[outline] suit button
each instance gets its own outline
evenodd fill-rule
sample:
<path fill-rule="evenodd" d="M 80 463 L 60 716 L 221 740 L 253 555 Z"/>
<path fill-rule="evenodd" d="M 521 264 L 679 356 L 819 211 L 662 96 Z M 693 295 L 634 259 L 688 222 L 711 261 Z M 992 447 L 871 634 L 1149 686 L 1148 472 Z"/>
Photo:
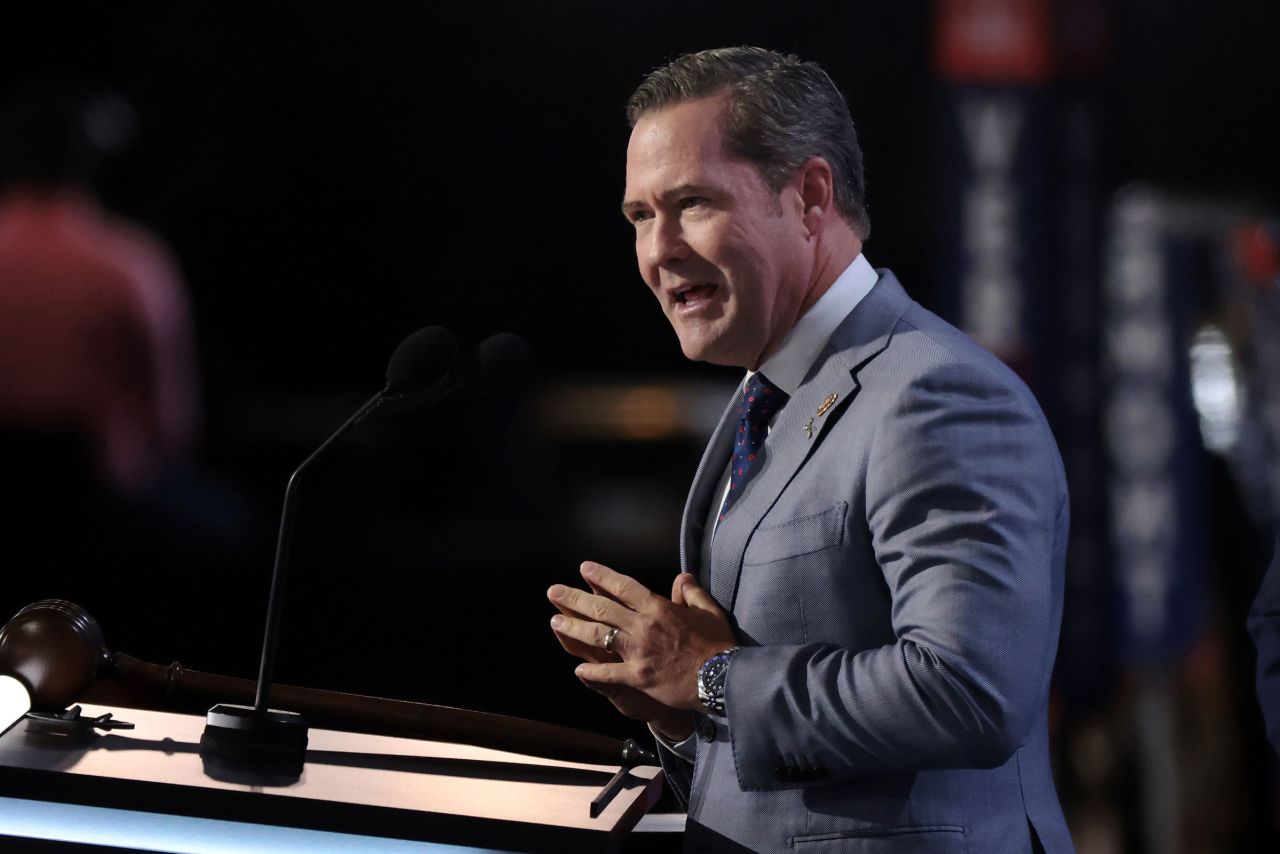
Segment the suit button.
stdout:
<path fill-rule="evenodd" d="M 709 743 L 715 741 L 716 731 L 716 725 L 711 719 L 703 718 L 698 725 L 698 733 L 700 738 L 704 741 Z"/>

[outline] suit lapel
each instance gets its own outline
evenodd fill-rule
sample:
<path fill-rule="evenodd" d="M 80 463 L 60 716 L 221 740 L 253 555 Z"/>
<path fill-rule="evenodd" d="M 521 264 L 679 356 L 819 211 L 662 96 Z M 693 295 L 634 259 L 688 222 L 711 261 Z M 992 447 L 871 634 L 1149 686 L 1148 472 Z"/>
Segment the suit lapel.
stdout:
<path fill-rule="evenodd" d="M 733 609 L 744 552 L 759 523 L 852 402 L 861 386 L 856 375 L 861 368 L 888 346 L 893 328 L 911 301 L 891 273 L 884 271 L 874 287 L 835 331 L 808 374 L 779 415 L 766 438 L 763 460 L 735 505 L 717 527 L 711 552 L 710 593 L 729 612 Z M 723 465 L 729 453 L 727 441 L 715 458 Z M 726 438 L 723 420 L 716 439 L 731 441 L 732 423 Z"/>
<path fill-rule="evenodd" d="M 709 503 L 713 498 L 712 494 L 728 461 L 743 395 L 743 386 L 741 382 L 731 398 L 705 450 L 693 480 L 685 506 L 681 526 L 680 549 L 680 563 L 682 571 L 689 572 L 697 578 L 700 567 L 700 545 L 704 535 L 705 523 L 710 511 Z"/>

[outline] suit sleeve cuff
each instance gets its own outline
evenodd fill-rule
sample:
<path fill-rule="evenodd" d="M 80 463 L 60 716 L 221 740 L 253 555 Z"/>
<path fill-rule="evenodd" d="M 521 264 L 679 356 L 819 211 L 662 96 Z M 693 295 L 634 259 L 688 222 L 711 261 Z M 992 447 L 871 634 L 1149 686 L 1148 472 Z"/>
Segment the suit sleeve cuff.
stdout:
<path fill-rule="evenodd" d="M 677 743 L 672 742 L 661 735 L 650 725 L 650 731 L 659 744 L 665 747 L 675 755 L 691 764 L 694 762 L 696 753 L 696 730 L 685 739 Z"/>

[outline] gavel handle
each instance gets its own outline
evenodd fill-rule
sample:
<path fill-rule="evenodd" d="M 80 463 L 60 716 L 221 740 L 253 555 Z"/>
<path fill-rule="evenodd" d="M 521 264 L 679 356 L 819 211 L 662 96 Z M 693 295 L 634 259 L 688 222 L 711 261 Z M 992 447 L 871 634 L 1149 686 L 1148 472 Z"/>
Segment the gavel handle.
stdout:
<path fill-rule="evenodd" d="M 313 727 L 327 729 L 460 743 L 565 761 L 604 765 L 658 764 L 652 755 L 639 749 L 632 740 L 625 742 L 570 727 L 497 714 L 436 705 L 277 684 L 272 689 L 272 706 L 302 713 Z M 112 692 L 111 679 L 99 681 L 83 699 L 87 701 L 112 700 L 154 710 L 171 710 L 183 701 L 204 698 L 211 702 L 254 703 L 255 681 L 185 669 L 178 662 L 166 667 L 118 653 L 113 656 L 114 681 L 126 693 Z"/>

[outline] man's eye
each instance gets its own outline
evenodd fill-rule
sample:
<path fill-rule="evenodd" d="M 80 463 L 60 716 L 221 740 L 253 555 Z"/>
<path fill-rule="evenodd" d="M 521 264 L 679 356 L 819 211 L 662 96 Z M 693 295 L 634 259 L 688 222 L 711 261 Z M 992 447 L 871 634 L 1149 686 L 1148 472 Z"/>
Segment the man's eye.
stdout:
<path fill-rule="evenodd" d="M 648 212 L 644 211 L 636 211 L 631 214 L 631 221 L 633 225 L 637 225 L 642 222 L 651 219 L 652 215 Z"/>
<path fill-rule="evenodd" d="M 698 206 L 704 203 L 705 199 L 702 197 L 691 196 L 689 197 L 685 197 L 680 200 L 680 207 L 683 209 L 687 209 Z"/>

